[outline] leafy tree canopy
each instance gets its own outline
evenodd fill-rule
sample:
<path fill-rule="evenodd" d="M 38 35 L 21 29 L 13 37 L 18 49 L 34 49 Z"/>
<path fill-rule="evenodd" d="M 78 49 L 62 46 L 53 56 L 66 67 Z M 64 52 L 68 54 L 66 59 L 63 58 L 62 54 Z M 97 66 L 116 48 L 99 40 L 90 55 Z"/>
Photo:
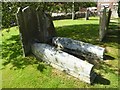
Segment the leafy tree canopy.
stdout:
<path fill-rule="evenodd" d="M 36 2 L 38 3 L 34 2 L 20 2 L 22 3 L 18 2 L 3 2 L 2 5 L 2 27 L 5 28 L 6 28 L 16 25 L 16 20 L 15 15 L 17 11 L 18 6 L 19 7 L 22 7 L 23 8 L 27 6 L 31 6 L 35 8 L 39 7 L 38 6 L 44 11 L 46 11 L 50 13 L 51 12 L 64 12 L 68 13 L 66 12 L 71 12 L 72 8 L 72 2 L 38 2 L 40 3 Z M 87 7 L 96 6 L 96 3 L 94 2 L 77 2 L 73 3 L 75 4 L 74 10 L 77 11 L 79 10 L 79 7 Z"/>

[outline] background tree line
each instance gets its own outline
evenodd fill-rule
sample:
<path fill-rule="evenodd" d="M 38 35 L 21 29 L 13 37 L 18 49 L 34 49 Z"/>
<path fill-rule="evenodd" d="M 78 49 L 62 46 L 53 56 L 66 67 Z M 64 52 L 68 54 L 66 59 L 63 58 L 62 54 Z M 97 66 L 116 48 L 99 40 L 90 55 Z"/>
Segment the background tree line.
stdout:
<path fill-rule="evenodd" d="M 23 8 L 27 6 L 32 6 L 33 8 L 37 8 L 39 6 L 43 11 L 51 13 L 54 12 L 64 12 L 66 13 L 71 12 L 72 8 L 72 2 L 38 2 L 40 3 L 36 2 L 3 2 L 2 5 L 2 28 L 7 28 L 13 26 L 17 25 L 16 24 L 16 17 L 15 17 L 18 7 L 22 7 Z M 87 7 L 96 6 L 96 3 L 94 2 L 77 2 L 73 3 L 75 4 L 74 10 L 77 11 L 79 10 L 79 7 Z"/>
<path fill-rule="evenodd" d="M 33 8 L 37 8 L 39 6 L 43 11 L 51 13 L 54 12 L 66 12 L 64 13 L 72 12 L 72 2 L 38 2 L 40 3 L 36 2 L 20 2 L 22 3 L 18 2 L 3 2 L 2 5 L 2 28 L 6 28 L 17 25 L 16 21 L 16 17 L 15 17 L 18 7 L 22 7 L 23 8 L 27 6 L 32 6 Z M 95 2 L 75 2 L 74 4 L 74 8 L 75 12 L 78 11 L 79 11 L 79 7 L 84 7 L 84 8 L 88 7 L 92 7 L 97 6 L 97 3 Z M 120 0 L 118 3 L 118 15 L 120 18 Z"/>

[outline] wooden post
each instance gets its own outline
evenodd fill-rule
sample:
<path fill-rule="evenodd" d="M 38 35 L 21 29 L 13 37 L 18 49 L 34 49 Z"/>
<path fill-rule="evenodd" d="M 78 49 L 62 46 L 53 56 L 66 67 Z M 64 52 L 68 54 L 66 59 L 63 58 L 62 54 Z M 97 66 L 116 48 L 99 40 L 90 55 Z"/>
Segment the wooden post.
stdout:
<path fill-rule="evenodd" d="M 72 20 L 76 19 L 75 18 L 75 14 L 74 7 L 74 0 L 73 0 L 72 7 Z"/>
<path fill-rule="evenodd" d="M 82 81 L 83 81 L 90 84 L 93 82 L 96 76 L 96 75 L 93 71 L 93 65 L 88 63 L 88 62 L 82 60 L 67 53 L 60 50 L 58 50 L 52 46 L 51 46 L 47 44 L 37 43 L 33 43 L 35 44 L 31 45 L 32 49 L 32 53 L 39 59 L 44 61 L 49 64 L 55 68 L 59 69 L 60 70 L 64 71 L 69 74 L 81 80 Z"/>
<path fill-rule="evenodd" d="M 58 37 L 54 37 L 52 41 L 55 46 L 59 47 L 65 51 L 69 53 L 75 54 L 75 55 L 84 57 L 85 59 L 91 62 L 90 60 L 97 60 L 95 59 L 99 60 L 103 60 L 103 56 L 104 52 L 105 49 L 101 47 L 93 45 L 88 43 L 83 43 L 85 42 L 75 40 L 68 38 Z"/>
<path fill-rule="evenodd" d="M 89 9 L 87 9 L 85 15 L 85 19 L 88 20 L 89 20 L 89 13 L 90 13 Z"/>
<path fill-rule="evenodd" d="M 101 42 L 104 38 L 106 33 L 106 19 L 107 21 L 106 16 L 106 7 L 104 7 L 104 8 L 101 12 L 100 10 L 100 15 L 99 28 L 99 39 Z"/>

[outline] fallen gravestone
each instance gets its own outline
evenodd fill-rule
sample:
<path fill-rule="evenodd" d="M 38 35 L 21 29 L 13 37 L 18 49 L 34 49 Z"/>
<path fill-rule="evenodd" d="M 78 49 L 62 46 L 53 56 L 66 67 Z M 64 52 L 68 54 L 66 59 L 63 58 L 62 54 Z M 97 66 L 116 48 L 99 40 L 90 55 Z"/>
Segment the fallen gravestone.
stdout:
<path fill-rule="evenodd" d="M 69 38 L 59 37 L 55 37 L 52 39 L 52 43 L 57 46 L 57 47 L 62 49 L 67 52 L 78 55 L 79 56 L 81 56 L 85 58 L 85 59 L 90 61 L 91 60 L 99 60 L 97 59 L 102 60 L 103 60 L 103 57 L 105 49 L 101 47 L 87 43 L 85 43 L 81 41 L 74 40 Z"/>
<path fill-rule="evenodd" d="M 54 47 L 47 44 L 37 43 L 36 43 L 32 45 L 32 52 L 35 56 L 36 54 L 36 57 L 44 61 L 53 66 L 53 67 L 66 72 L 67 73 L 73 76 L 78 78 L 83 81 L 87 83 L 92 83 L 94 80 L 96 75 L 93 71 L 93 65 L 88 63 L 88 62 L 82 60 L 74 56 L 60 50 L 58 50 Z"/>

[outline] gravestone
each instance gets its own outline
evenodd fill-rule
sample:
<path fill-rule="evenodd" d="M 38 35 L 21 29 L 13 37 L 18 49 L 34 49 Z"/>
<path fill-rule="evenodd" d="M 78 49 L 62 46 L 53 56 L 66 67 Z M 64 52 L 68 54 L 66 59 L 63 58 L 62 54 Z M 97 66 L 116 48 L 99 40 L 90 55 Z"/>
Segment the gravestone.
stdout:
<path fill-rule="evenodd" d="M 54 26 L 50 16 L 49 15 L 44 13 L 44 12 L 40 10 L 40 8 L 35 9 L 29 6 L 24 8 L 19 8 L 17 14 L 17 20 L 21 37 L 22 42 L 23 46 L 24 55 L 26 56 L 30 54 L 31 53 L 33 54 L 39 59 L 46 62 L 56 68 L 60 70 L 67 71 L 65 72 L 73 76 L 78 78 L 83 81 L 88 83 L 92 83 L 94 80 L 96 76 L 96 75 L 93 70 L 93 65 L 85 61 L 67 53 L 63 51 L 57 49 L 53 46 L 49 45 L 52 44 L 53 36 L 54 38 L 56 34 Z"/>
<path fill-rule="evenodd" d="M 17 15 L 17 20 L 20 32 L 20 35 L 22 40 L 24 55 L 26 56 L 30 54 L 31 52 L 31 43 L 38 42 L 46 43 L 50 43 L 52 39 L 52 37 L 54 37 L 56 33 L 55 30 L 53 23 L 50 16 L 42 11 L 41 12 L 40 8 L 35 9 L 31 7 L 28 6 L 26 7 L 22 9 L 23 8 L 18 8 Z"/>
<path fill-rule="evenodd" d="M 95 66 L 85 61 L 67 53 L 57 49 L 54 47 L 47 44 L 39 43 L 34 43 L 32 46 L 32 52 L 35 56 L 41 60 L 45 61 L 46 62 L 55 68 L 60 69 L 58 70 L 64 71 L 69 74 L 81 80 L 82 81 L 83 81 L 90 84 L 93 83 L 94 79 L 96 78 L 96 74 L 93 70 L 93 66 Z"/>
<path fill-rule="evenodd" d="M 105 37 L 108 31 L 109 24 L 110 22 L 111 14 L 112 12 L 110 8 L 107 9 L 105 6 L 100 12 L 100 16 L 99 25 L 100 26 L 99 29 L 99 40 L 102 41 L 103 41 L 103 40 Z"/>
<path fill-rule="evenodd" d="M 89 20 L 89 13 L 90 13 L 89 9 L 87 9 L 85 15 L 85 19 L 88 20 Z"/>
<path fill-rule="evenodd" d="M 99 26 L 100 24 L 99 31 L 99 39 L 101 42 L 104 38 L 106 33 L 106 19 L 107 21 L 106 17 L 107 19 L 106 14 L 106 7 L 104 7 L 104 9 L 100 11 L 100 19 L 99 24 L 100 22 Z"/>
<path fill-rule="evenodd" d="M 62 50 L 75 55 L 82 57 L 86 58 L 84 59 L 90 62 L 93 62 L 90 60 L 103 60 L 103 56 L 104 54 L 105 48 L 104 48 L 94 45 L 80 41 L 71 39 L 70 38 L 58 37 L 53 37 L 52 43 L 57 47 Z"/>

